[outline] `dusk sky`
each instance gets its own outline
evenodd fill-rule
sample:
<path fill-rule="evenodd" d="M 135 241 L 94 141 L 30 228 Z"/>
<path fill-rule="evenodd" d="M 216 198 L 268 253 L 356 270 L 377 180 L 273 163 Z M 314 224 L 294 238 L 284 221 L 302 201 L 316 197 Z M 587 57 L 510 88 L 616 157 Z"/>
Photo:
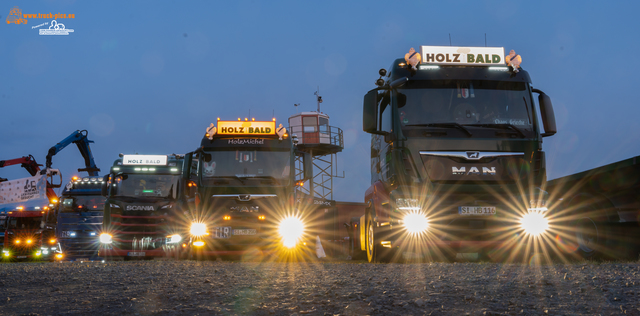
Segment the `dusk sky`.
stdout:
<path fill-rule="evenodd" d="M 529 72 L 534 86 L 552 97 L 559 133 L 544 139 L 549 180 L 640 155 L 640 109 L 638 81 L 640 41 L 639 2 L 484 1 L 258 1 L 3 1 L 0 7 L 0 52 L 0 161 L 32 154 L 43 165 L 47 150 L 76 130 L 88 129 L 96 162 L 104 175 L 120 153 L 160 154 L 185 153 L 198 148 L 206 128 L 218 118 L 232 120 L 250 115 L 258 120 L 270 120 L 273 116 L 286 126 L 288 117 L 296 112 L 293 103 L 300 103 L 299 112 L 316 110 L 315 93 L 318 87 L 324 100 L 320 110 L 330 115 L 330 124 L 344 130 L 345 150 L 338 155 L 340 174 L 344 169 L 347 178 L 334 180 L 334 200 L 361 202 L 370 182 L 370 136 L 362 131 L 362 99 L 367 91 L 374 88 L 379 68 L 388 68 L 393 60 L 422 45 L 449 46 L 470 46 L 485 46 L 485 33 L 487 45 L 513 50 L 522 56 L 522 67 Z M 74 14 L 76 18 L 56 19 L 75 32 L 57 36 L 39 35 L 40 23 L 52 23 L 50 18 L 29 18 L 27 24 L 6 24 L 7 16 L 16 5 L 26 14 Z M 53 158 L 53 167 L 62 170 L 65 182 L 85 165 L 75 145 L 71 145 Z M 29 176 L 19 165 L 0 169 L 0 177 L 15 179 Z"/>

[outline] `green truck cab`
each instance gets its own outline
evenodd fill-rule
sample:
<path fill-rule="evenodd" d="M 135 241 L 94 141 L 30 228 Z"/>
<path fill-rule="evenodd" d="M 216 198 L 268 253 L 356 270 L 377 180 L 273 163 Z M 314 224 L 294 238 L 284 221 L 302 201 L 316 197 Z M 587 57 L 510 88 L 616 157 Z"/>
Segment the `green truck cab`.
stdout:
<path fill-rule="evenodd" d="M 360 219 L 360 250 L 365 251 L 369 262 L 390 260 L 401 251 L 410 251 L 434 257 L 453 260 L 458 252 L 473 252 L 493 256 L 509 256 L 509 249 L 530 245 L 532 239 L 545 231 L 547 194 L 542 188 L 546 180 L 545 157 L 542 148 L 542 139 L 557 132 L 550 98 L 533 86 L 527 71 L 505 65 L 503 48 L 445 47 L 421 46 L 422 63 L 412 66 L 407 59 L 395 59 L 388 72 L 382 68 L 376 87 L 365 95 L 363 109 L 363 130 L 371 135 L 371 185 L 365 193 L 366 212 Z M 538 94 L 541 123 L 534 103 L 534 94 Z"/>
<path fill-rule="evenodd" d="M 190 231 L 190 243 L 191 256 L 195 258 L 208 258 L 226 256 L 240 256 L 253 253 L 266 254 L 283 249 L 299 249 L 303 243 L 305 225 L 304 221 L 294 204 L 296 200 L 295 141 L 281 124 L 276 128 L 275 121 L 242 121 L 217 121 L 217 127 L 212 123 L 207 129 L 199 148 L 193 152 L 186 154 L 184 168 L 182 174 L 186 184 L 186 211 L 192 220 Z"/>

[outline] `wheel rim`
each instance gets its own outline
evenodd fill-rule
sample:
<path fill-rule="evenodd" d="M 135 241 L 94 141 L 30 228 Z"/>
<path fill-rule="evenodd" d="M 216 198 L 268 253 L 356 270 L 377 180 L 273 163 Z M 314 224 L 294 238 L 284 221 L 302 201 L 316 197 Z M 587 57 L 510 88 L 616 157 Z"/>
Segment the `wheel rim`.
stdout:
<path fill-rule="evenodd" d="M 585 253 L 589 253 L 595 251 L 594 247 L 597 243 L 598 239 L 598 230 L 596 224 L 589 218 L 582 218 L 577 221 L 576 227 L 576 239 L 578 244 L 578 248 Z"/>
<path fill-rule="evenodd" d="M 367 251 L 370 259 L 371 258 L 373 257 L 373 247 L 374 243 L 373 232 L 373 226 L 371 222 L 368 222 L 367 244 L 368 246 Z"/>

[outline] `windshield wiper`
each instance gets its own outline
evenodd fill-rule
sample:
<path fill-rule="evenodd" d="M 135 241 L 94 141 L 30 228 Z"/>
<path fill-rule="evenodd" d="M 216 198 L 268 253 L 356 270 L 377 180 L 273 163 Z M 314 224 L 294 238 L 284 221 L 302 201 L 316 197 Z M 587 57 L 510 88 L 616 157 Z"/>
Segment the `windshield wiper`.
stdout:
<path fill-rule="evenodd" d="M 473 134 L 466 128 L 462 125 L 458 123 L 454 122 L 450 122 L 452 123 L 438 123 L 418 124 L 408 124 L 404 126 L 410 126 L 431 127 L 435 127 L 452 128 L 456 128 L 461 130 L 467 134 L 470 138 Z"/>
<path fill-rule="evenodd" d="M 526 136 L 522 130 L 515 126 L 516 125 L 505 123 L 501 123 L 503 124 L 468 124 L 468 126 L 474 126 L 483 127 L 494 128 L 507 129 L 511 129 L 517 132 L 522 138 L 526 138 Z"/>

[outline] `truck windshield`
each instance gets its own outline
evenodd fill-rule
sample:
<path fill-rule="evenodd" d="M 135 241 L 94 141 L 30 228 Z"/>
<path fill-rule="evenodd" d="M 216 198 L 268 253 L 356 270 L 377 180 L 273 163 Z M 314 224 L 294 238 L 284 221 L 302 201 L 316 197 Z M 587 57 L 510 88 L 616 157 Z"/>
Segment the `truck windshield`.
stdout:
<path fill-rule="evenodd" d="M 402 126 L 416 126 L 441 123 L 457 123 L 463 125 L 488 125 L 509 124 L 524 130 L 532 130 L 532 103 L 525 83 L 515 82 L 472 80 L 418 80 L 408 82 L 399 90 L 398 100 L 400 119 Z"/>
<path fill-rule="evenodd" d="M 62 211 L 65 212 L 91 211 L 103 211 L 105 199 L 107 198 L 99 195 L 88 195 L 86 196 L 76 196 L 73 198 L 65 198 L 63 201 L 63 206 Z M 72 207 L 67 207 L 68 205 L 72 205 Z"/>
<path fill-rule="evenodd" d="M 38 217 L 8 217 L 8 229 L 39 229 L 42 221 L 42 219 L 39 215 Z"/>
<path fill-rule="evenodd" d="M 226 178 L 234 178 L 242 182 L 248 179 L 275 180 L 280 184 L 284 184 L 288 183 L 290 177 L 291 155 L 290 151 L 269 151 L 245 149 L 240 150 L 219 150 L 206 152 L 206 154 L 211 155 L 210 161 L 201 161 L 200 171 L 203 181 L 207 183 L 215 179 Z"/>
<path fill-rule="evenodd" d="M 180 176 L 178 175 L 137 174 L 129 174 L 125 176 L 116 178 L 117 184 L 114 196 L 129 197 L 148 197 L 167 198 L 174 199 L 177 195 L 178 183 Z"/>

